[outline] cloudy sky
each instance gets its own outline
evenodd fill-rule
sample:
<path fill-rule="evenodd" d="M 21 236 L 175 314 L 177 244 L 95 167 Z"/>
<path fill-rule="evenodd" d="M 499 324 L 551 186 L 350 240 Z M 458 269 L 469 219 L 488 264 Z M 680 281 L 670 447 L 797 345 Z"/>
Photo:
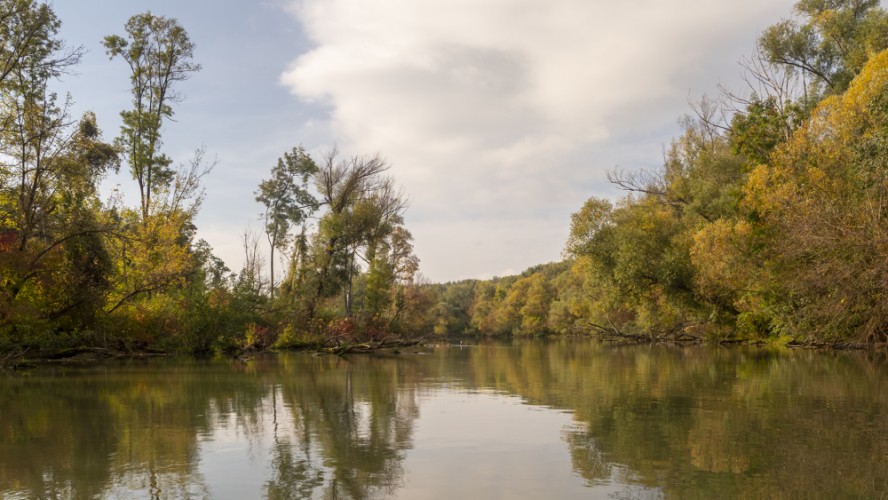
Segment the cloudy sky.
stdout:
<path fill-rule="evenodd" d="M 605 180 L 609 169 L 657 168 L 664 147 L 679 130 L 677 120 L 699 96 L 717 94 L 718 84 L 739 88 L 739 60 L 753 51 L 756 34 L 790 13 L 793 0 L 635 0 L 619 2 L 595 0 L 58 0 L 53 5 L 62 22 L 62 38 L 89 51 L 74 75 L 66 76 L 59 86 L 75 99 L 74 113 L 95 110 L 108 141 L 118 133 L 120 111 L 129 105 L 128 73 L 123 61 L 109 61 L 99 43 L 104 35 L 121 33 L 128 16 L 145 11 L 178 19 L 196 44 L 195 58 L 204 69 L 179 87 L 185 98 L 164 131 L 166 153 L 182 163 L 202 144 L 219 163 L 206 182 L 207 197 L 198 220 L 199 233 L 235 271 L 243 261 L 240 238 L 246 227 L 260 228 L 253 191 L 282 153 L 299 144 L 318 156 L 334 147 L 346 154 L 383 154 L 392 165 L 391 173 L 411 199 L 406 218 L 425 277 L 435 281 L 513 274 L 535 264 L 559 260 L 572 214 L 589 196 L 620 196 Z M 105 183 L 134 195 L 133 181 L 123 174 Z"/>

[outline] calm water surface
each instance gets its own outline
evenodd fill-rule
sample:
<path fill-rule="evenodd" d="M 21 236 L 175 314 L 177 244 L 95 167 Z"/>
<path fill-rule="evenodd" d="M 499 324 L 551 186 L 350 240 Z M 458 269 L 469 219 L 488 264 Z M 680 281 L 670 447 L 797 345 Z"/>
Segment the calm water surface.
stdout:
<path fill-rule="evenodd" d="M 444 498 L 888 498 L 888 361 L 883 353 L 775 351 L 705 347 L 617 347 L 579 341 L 529 342 L 442 347 L 412 352 L 343 358 L 298 353 L 256 358 L 246 363 L 228 360 L 156 360 L 83 367 L 45 367 L 22 374 L 0 374 L 0 498 Z"/>

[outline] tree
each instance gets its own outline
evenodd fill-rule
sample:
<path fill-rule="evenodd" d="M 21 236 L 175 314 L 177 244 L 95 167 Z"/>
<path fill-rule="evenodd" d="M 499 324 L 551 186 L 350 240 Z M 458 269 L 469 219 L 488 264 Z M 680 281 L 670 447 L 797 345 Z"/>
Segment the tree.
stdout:
<path fill-rule="evenodd" d="M 822 339 L 884 342 L 888 335 L 888 324 L 885 298 L 888 268 L 884 257 L 888 251 L 888 209 L 885 202 L 888 197 L 888 130 L 884 125 L 888 119 L 888 51 L 884 51 L 871 59 L 843 94 L 827 98 L 814 110 L 812 117 L 774 154 L 772 164 L 760 166 L 750 174 L 746 187 L 744 203 L 751 212 L 752 228 L 734 228 L 734 238 L 747 234 L 751 237 L 764 234 L 770 237 L 756 245 L 763 257 L 763 268 L 771 293 L 769 299 L 774 305 L 771 328 L 773 332 Z"/>
<path fill-rule="evenodd" d="M 368 265 L 366 284 L 362 309 L 365 314 L 372 318 L 381 316 L 390 305 L 394 307 L 390 324 L 394 321 L 400 313 L 404 305 L 402 301 L 405 287 L 411 285 L 418 268 L 418 259 L 413 253 L 412 236 L 408 230 L 400 224 L 389 229 L 388 233 L 384 239 L 368 243 L 368 250 L 365 253 Z M 373 246 L 372 255 L 369 247 Z"/>
<path fill-rule="evenodd" d="M 0 211 L 10 214 L 0 226 L 0 231 L 9 235 L 6 239 L 13 243 L 0 267 L 4 267 L 5 283 L 0 283 L 0 294 L 12 302 L 24 297 L 42 302 L 40 315 L 58 317 L 79 307 L 81 323 L 90 321 L 92 314 L 79 306 L 87 303 L 92 307 L 100 307 L 110 271 L 102 235 L 110 232 L 110 228 L 101 219 L 97 190 L 102 174 L 116 163 L 116 154 L 111 146 L 100 141 L 94 117 L 87 113 L 77 126 L 68 123 L 62 111 L 50 105 L 38 119 L 33 116 L 25 120 L 16 120 L 12 128 L 22 140 L 18 145 L 19 154 L 10 165 L 19 181 L 14 185 L 4 185 L 0 192 Z M 34 133 L 23 133 L 24 128 Z"/>
<path fill-rule="evenodd" d="M 379 314 L 388 304 L 388 293 L 396 280 L 396 259 L 412 255 L 411 234 L 403 228 L 403 212 L 406 206 L 403 194 L 397 191 L 391 178 L 380 178 L 372 191 L 360 197 L 346 213 L 346 230 L 348 241 L 346 248 L 348 262 L 344 296 L 346 315 L 352 315 L 353 279 L 358 269 L 356 258 L 360 257 L 368 266 L 368 280 L 366 294 L 368 299 L 362 308 L 371 317 Z M 395 249 L 396 243 L 401 246 L 400 251 Z"/>
<path fill-rule="evenodd" d="M 879 0 L 800 0 L 794 5 L 798 18 L 785 20 L 767 29 L 759 39 L 759 48 L 771 62 L 788 66 L 802 72 L 806 80 L 810 77 L 815 96 L 818 89 L 823 87 L 823 94 L 837 94 L 844 91 L 853 77 L 860 71 L 870 56 L 888 47 L 888 13 L 879 7 Z"/>
<path fill-rule="evenodd" d="M 353 157 L 344 161 L 337 160 L 337 153 L 334 149 L 327 155 L 315 178 L 316 187 L 320 196 L 320 202 L 327 207 L 327 211 L 320 220 L 318 233 L 315 238 L 314 260 L 311 264 L 317 272 L 313 276 L 313 285 L 308 298 L 307 317 L 310 321 L 314 316 L 317 305 L 323 297 L 333 295 L 346 283 L 352 262 L 347 251 L 355 240 L 356 231 L 352 215 L 352 209 L 358 201 L 371 195 L 379 188 L 382 174 L 390 167 L 381 156 L 363 157 Z"/>
<path fill-rule="evenodd" d="M 317 207 L 318 202 L 310 192 L 308 188 L 309 179 L 318 173 L 318 166 L 300 145 L 283 155 L 272 169 L 270 178 L 262 181 L 256 194 L 256 200 L 265 206 L 265 211 L 260 215 L 263 219 L 265 232 L 270 246 L 270 296 L 274 297 L 275 284 L 274 277 L 275 250 L 285 248 L 290 242 L 289 231 L 292 226 L 302 224 Z"/>
<path fill-rule="evenodd" d="M 58 76 L 69 67 L 79 62 L 82 51 L 80 47 L 65 51 L 64 44 L 57 36 L 60 23 L 50 5 L 38 3 L 34 0 L 10 0 L 0 3 L 0 87 L 7 88 L 14 87 L 22 83 L 14 80 L 16 76 L 26 75 L 33 80 L 45 81 Z"/>
<path fill-rule="evenodd" d="M 173 117 L 173 104 L 182 101 L 175 85 L 187 79 L 201 67 L 192 61 L 194 46 L 185 30 L 174 20 L 146 12 L 132 17 L 125 24 L 125 36 L 113 35 L 105 37 L 103 44 L 110 59 L 120 57 L 129 65 L 133 108 L 121 112 L 123 124 L 115 145 L 129 164 L 131 173 L 139 186 L 140 202 L 136 211 L 115 206 L 113 211 L 125 237 L 114 243 L 115 264 L 117 269 L 114 291 L 107 312 L 132 310 L 139 300 L 175 303 L 173 295 L 164 293 L 187 284 L 194 278 L 195 258 L 191 246 L 194 242 L 195 231 L 194 220 L 204 196 L 201 180 L 215 165 L 204 161 L 204 148 L 198 148 L 190 162 L 173 169 L 171 159 L 161 152 L 161 133 L 164 121 Z"/>
<path fill-rule="evenodd" d="M 4 252 L 0 262 L 3 278 L 0 282 L 0 317 L 15 330 L 30 322 L 27 318 L 53 321 L 55 328 L 83 328 L 91 326 L 95 310 L 100 308 L 106 292 L 110 269 L 103 237 L 110 229 L 101 219 L 97 188 L 103 173 L 117 165 L 117 154 L 111 146 L 102 142 L 94 115 L 88 113 L 78 122 L 68 115 L 68 99 L 61 104 L 56 94 L 48 90 L 49 82 L 79 60 L 80 49 L 65 50 L 63 42 L 56 37 L 60 24 L 50 7 L 30 1 L 13 1 L 0 4 L 0 159 L 0 235 Z"/>
<path fill-rule="evenodd" d="M 51 197 L 59 179 L 56 158 L 63 154 L 72 136 L 70 119 L 67 113 L 67 102 L 59 107 L 57 94 L 48 91 L 49 81 L 80 60 L 80 50 L 63 54 L 63 42 L 56 37 L 60 24 L 50 7 L 27 0 L 20 0 L 0 4 L 0 81 L 2 114 L 0 118 L 0 143 L 4 157 L 0 169 L 0 186 L 11 189 L 7 195 L 13 199 L 6 203 L 2 219 L 14 220 L 13 227 L 18 237 L 18 249 L 22 252 L 51 205 Z"/>
<path fill-rule="evenodd" d="M 593 241 L 599 233 L 612 225 L 610 218 L 613 208 L 610 201 L 592 197 L 586 201 L 580 211 L 571 215 L 571 224 L 570 233 L 566 245 L 565 254 L 576 257 L 587 253 L 592 250 Z"/>
<path fill-rule="evenodd" d="M 188 79 L 192 73 L 200 70 L 200 65 L 192 62 L 194 46 L 185 30 L 174 20 L 147 12 L 131 17 L 125 26 L 126 37 L 116 35 L 106 36 L 103 43 L 110 58 L 120 57 L 129 65 L 131 76 L 133 109 L 121 112 L 122 121 L 121 134 L 115 142 L 129 162 L 131 172 L 139 187 L 141 215 L 143 221 L 147 221 L 152 207 L 152 198 L 158 189 L 171 183 L 174 173 L 170 167 L 171 160 L 160 152 L 163 120 L 173 118 L 172 104 L 181 101 L 181 95 L 174 89 L 177 83 Z"/>

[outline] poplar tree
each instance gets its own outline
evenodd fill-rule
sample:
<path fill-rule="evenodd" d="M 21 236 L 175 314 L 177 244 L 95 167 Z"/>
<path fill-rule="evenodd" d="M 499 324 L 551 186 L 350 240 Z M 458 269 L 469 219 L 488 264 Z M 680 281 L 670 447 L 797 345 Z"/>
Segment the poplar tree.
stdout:
<path fill-rule="evenodd" d="M 151 213 L 152 196 L 160 189 L 170 184 L 175 174 L 171 166 L 171 159 L 161 153 L 161 130 L 165 119 L 171 119 L 174 113 L 171 105 L 181 101 L 182 96 L 175 89 L 176 84 L 186 80 L 195 72 L 200 70 L 200 65 L 192 62 L 194 46 L 185 30 L 175 20 L 147 12 L 131 17 L 125 26 L 126 36 L 112 35 L 105 37 L 103 43 L 110 58 L 120 57 L 128 64 L 131 74 L 132 109 L 121 112 L 122 121 L 121 134 L 115 141 L 129 163 L 132 175 L 138 184 L 140 192 L 140 206 L 143 224 Z"/>
<path fill-rule="evenodd" d="M 299 146 L 284 154 L 272 169 L 270 178 L 262 181 L 256 193 L 256 200 L 265 206 L 265 211 L 259 216 L 263 218 L 265 232 L 270 246 L 270 295 L 274 297 L 274 272 L 275 250 L 284 248 L 290 243 L 289 233 L 291 226 L 300 225 L 316 209 L 318 202 L 308 189 L 309 180 L 318 172 L 318 167 L 314 161 L 305 151 L 303 147 Z"/>

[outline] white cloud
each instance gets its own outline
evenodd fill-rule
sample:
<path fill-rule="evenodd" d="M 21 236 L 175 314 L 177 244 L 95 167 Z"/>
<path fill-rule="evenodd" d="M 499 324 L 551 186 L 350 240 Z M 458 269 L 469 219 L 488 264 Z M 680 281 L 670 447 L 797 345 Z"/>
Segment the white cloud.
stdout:
<path fill-rule="evenodd" d="M 647 140 L 633 149 L 655 152 L 674 130 L 675 118 L 687 109 L 688 92 L 695 87 L 697 95 L 738 74 L 734 61 L 751 49 L 758 31 L 790 12 L 791 1 L 716 2 L 700 0 L 639 0 L 623 2 L 565 0 L 302 0 L 290 6 L 315 47 L 297 58 L 281 79 L 301 99 L 328 104 L 330 126 L 343 150 L 368 153 L 381 152 L 393 162 L 393 173 L 410 195 L 412 228 L 425 273 L 439 280 L 499 273 L 558 258 L 571 213 L 604 180 L 604 171 L 623 161 L 612 153 L 626 150 L 626 141 Z M 586 155 L 585 166 L 576 161 Z"/>

